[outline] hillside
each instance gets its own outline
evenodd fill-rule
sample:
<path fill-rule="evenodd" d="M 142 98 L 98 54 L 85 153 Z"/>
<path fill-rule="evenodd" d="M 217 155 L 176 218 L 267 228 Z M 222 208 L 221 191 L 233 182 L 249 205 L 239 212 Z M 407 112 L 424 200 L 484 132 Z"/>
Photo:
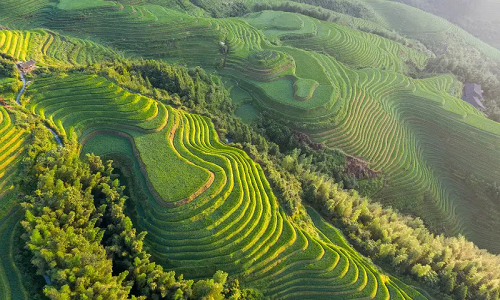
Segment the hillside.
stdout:
<path fill-rule="evenodd" d="M 115 158 L 119 161 L 129 161 L 131 176 L 143 184 L 133 186 L 134 193 L 147 195 L 148 202 L 133 202 L 137 227 L 149 231 L 147 242 L 156 260 L 192 278 L 206 277 L 216 268 L 230 272 L 234 276 L 240 275 L 244 285 L 262 288 L 270 295 L 288 299 L 316 296 L 321 299 L 326 295 L 336 294 L 343 297 L 369 295 L 377 298 L 418 299 L 420 294 L 400 282 L 380 273 L 379 269 L 349 246 L 340 233 L 316 216 L 321 231 L 308 232 L 296 226 L 280 209 L 259 165 L 252 162 L 244 152 L 221 144 L 211 124 L 203 117 L 184 113 L 147 98 L 128 93 L 102 78 L 88 75 L 73 75 L 66 77 L 52 77 L 37 80 L 29 90 L 27 108 L 52 124 L 64 139 L 80 139 L 84 145 L 82 153 L 91 152 Z M 22 284 L 9 279 L 17 273 L 5 271 L 2 283 L 13 285 L 2 290 L 6 299 L 24 299 Z M 9 234 L 19 217 L 19 210 L 3 200 L 4 212 L 12 211 L 2 220 L 2 234 Z M 210 175 L 205 182 L 202 176 L 193 176 L 201 180 L 192 183 L 195 191 L 176 179 L 194 175 L 195 168 Z M 184 199 L 168 199 L 174 195 L 161 196 L 161 190 L 179 191 L 179 195 L 190 196 Z M 15 133 L 15 127 L 10 127 L 9 114 L 2 108 L 4 129 Z M 174 174 L 164 173 L 163 181 L 151 175 L 176 165 Z M 10 262 L 4 261 L 3 268 L 13 268 Z M 16 145 L 24 144 L 19 138 L 13 140 Z M 9 147 L 21 154 L 23 148 Z M 15 160 L 4 162 L 14 168 Z M 280 280 L 268 280 L 279 275 Z M 4 148 L 14 142 L 6 141 Z M 94 96 L 93 101 L 88 98 L 89 94 Z M 8 184 L 8 177 L 1 182 Z M 24 136 L 22 131 L 15 136 Z"/>
<path fill-rule="evenodd" d="M 500 125 L 462 98 L 464 76 L 436 71 L 440 62 L 469 50 L 492 66 L 471 70 L 488 77 L 500 59 L 500 51 L 448 21 L 405 4 L 382 0 L 334 1 L 245 1 L 97 0 L 5 0 L 0 7 L 0 236 L 3 242 L 0 248 L 0 299 L 70 299 L 74 297 L 132 299 L 498 299 L 500 291 L 499 241 Z M 20 77 L 14 62 L 36 60 L 36 69 Z M 488 110 L 494 91 L 486 86 Z M 96 276 L 96 270 L 107 270 L 107 276 Z M 85 259 L 93 264 L 87 268 L 80 263 Z M 495 87 L 495 74 L 488 83 Z"/>
<path fill-rule="evenodd" d="M 452 1 L 447 1 L 407 0 L 398 1 L 415 7 L 442 17 L 459 26 L 482 40 L 498 49 L 500 46 L 498 31 L 495 29 L 498 25 L 498 21 L 496 13 L 500 8 L 500 3 L 492 0 L 470 1 L 462 1 L 458 2 Z"/>
<path fill-rule="evenodd" d="M 2 258 L 0 262 L 0 296 L 4 299 L 26 299 L 27 295 L 24 290 L 21 275 L 19 271 L 13 262 L 14 254 L 13 246 L 14 234 L 14 229 L 22 218 L 23 214 L 19 207 L 14 207 L 16 200 L 16 191 L 14 187 L 16 168 L 22 157 L 26 144 L 27 131 L 16 126 L 7 111 L 2 107 L 0 107 L 0 151 L 1 155 L 0 172 L 0 236 L 2 241 L 0 251 Z"/>
<path fill-rule="evenodd" d="M 439 40 L 441 45 L 451 44 L 447 47 L 460 47 L 461 43 L 477 48 L 486 56 L 498 61 L 500 58 L 500 51 L 489 44 L 478 39 L 465 30 L 444 19 L 403 4 L 390 1 L 380 0 L 364 0 L 364 2 L 376 11 L 386 23 L 386 26 L 395 30 L 407 36 L 421 41 L 425 44 L 429 44 Z M 403 21 L 402 16 L 406 16 Z"/>
<path fill-rule="evenodd" d="M 451 234 L 461 232 L 482 247 L 497 251 L 495 224 L 496 207 L 489 198 L 479 200 L 489 207 L 487 216 L 482 218 L 484 210 L 471 210 L 470 186 L 465 183 L 470 174 L 488 182 L 495 182 L 488 169 L 480 169 L 491 156 L 477 155 L 471 160 L 467 155 L 471 152 L 476 153 L 485 147 L 463 141 L 453 145 L 451 149 L 459 149 L 457 153 L 444 156 L 454 163 L 442 167 L 434 163 L 442 153 L 432 141 L 440 138 L 436 136 L 422 135 L 423 126 L 419 120 L 432 120 L 440 114 L 452 119 L 443 126 L 443 135 L 458 134 L 449 132 L 450 122 L 474 127 L 479 135 L 497 134 L 497 125 L 484 118 L 473 108 L 456 99 L 460 94 L 459 83 L 449 76 L 417 81 L 404 76 L 414 68 L 424 68 L 427 59 L 426 55 L 388 39 L 296 14 L 266 11 L 247 15 L 243 18 L 226 20 L 194 17 L 155 5 L 131 6 L 107 2 L 105 6 L 89 5 L 82 10 L 78 8 L 66 9 L 46 7 L 33 15 L 38 24 L 82 37 L 91 37 L 123 51 L 134 57 L 164 58 L 193 66 L 198 65 L 210 69 L 221 66 L 220 73 L 239 83 L 232 89 L 236 101 L 248 102 L 248 91 L 253 99 L 253 104 L 266 110 L 278 111 L 281 116 L 292 120 L 315 140 L 366 160 L 386 177 L 386 188 L 376 194 L 377 199 L 418 215 L 436 230 L 443 230 Z M 93 12 L 81 21 L 77 16 L 85 11 Z M 78 31 L 70 26 L 78 19 Z M 138 28 L 142 28 L 152 34 L 144 35 Z M 408 103 L 401 102 L 401 94 Z M 167 26 L 174 21 L 176 26 Z M 472 135 L 463 139 L 472 140 Z M 466 130 L 453 128 L 457 132 Z M 342 137 L 349 132 L 349 138 Z"/>
<path fill-rule="evenodd" d="M 306 232 L 293 224 L 281 211 L 260 167 L 251 161 L 245 153 L 220 143 L 212 126 L 205 118 L 184 113 L 158 103 L 141 101 L 98 78 L 82 76 L 71 76 L 64 79 L 52 78 L 37 81 L 30 89 L 28 109 L 59 125 L 59 132 L 74 132 L 83 143 L 83 152 L 116 157 L 121 161 L 129 161 L 131 176 L 138 178 L 141 185 L 132 187 L 134 192 L 147 195 L 148 202 L 134 202 L 135 222 L 139 229 L 149 231 L 146 241 L 156 261 L 190 278 L 208 277 L 215 269 L 221 269 L 235 276 L 241 275 L 243 284 L 262 289 L 266 294 L 285 299 L 321 298 L 325 295 L 368 296 L 379 298 L 391 297 L 405 299 L 408 292 L 415 300 L 419 293 L 393 282 L 348 246 L 341 246 L 331 241 L 340 238 L 327 232 Z M 87 94 L 102 95 L 82 105 L 81 101 Z M 109 119 L 107 111 L 115 111 L 114 117 Z M 65 92 L 57 92 L 56 100 L 51 95 L 62 88 Z M 188 182 L 179 179 L 189 177 L 196 179 Z M 99 103 L 99 110 L 92 102 Z M 178 191 L 178 197 L 170 191 Z M 319 239 L 321 233 L 326 237 Z"/>

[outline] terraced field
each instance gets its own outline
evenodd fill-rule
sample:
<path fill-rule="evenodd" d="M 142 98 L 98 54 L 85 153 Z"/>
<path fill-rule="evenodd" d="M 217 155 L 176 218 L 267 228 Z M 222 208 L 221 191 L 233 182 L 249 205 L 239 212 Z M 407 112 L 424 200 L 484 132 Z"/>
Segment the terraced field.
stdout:
<path fill-rule="evenodd" d="M 52 32 L 39 29 L 32 31 L 16 31 L 4 30 L 0 31 L 0 52 L 8 55 L 18 60 L 26 61 L 30 59 L 35 59 L 39 65 L 58 67 L 71 66 L 86 65 L 107 60 L 118 57 L 117 53 L 107 48 L 87 40 L 66 37 Z"/>
<path fill-rule="evenodd" d="M 19 161 L 20 157 L 24 150 L 24 140 L 27 134 L 27 132 L 16 127 L 13 123 L 7 111 L 0 105 L 0 217 L 5 216 L 13 204 L 13 195 L 11 192 L 13 191 L 12 180 L 14 179 L 15 171 L 14 165 Z"/>
<path fill-rule="evenodd" d="M 268 80 L 280 76 L 290 75 L 290 67 L 294 61 L 301 61 L 305 55 L 295 51 L 296 57 L 290 54 L 287 47 L 272 46 L 271 42 L 327 53 L 342 62 L 357 67 L 371 67 L 391 70 L 403 73 L 408 71 L 407 61 L 420 68 L 426 64 L 427 56 L 412 49 L 376 35 L 359 32 L 337 24 L 321 21 L 301 15 L 282 12 L 267 11 L 251 14 L 244 18 L 238 19 L 233 18 L 227 19 L 198 18 L 157 5 L 123 5 L 119 2 L 107 1 L 94 1 L 88 3 L 83 7 L 73 5 L 69 6 L 63 4 L 40 6 L 37 12 L 32 14 L 32 20 L 40 27 L 48 28 L 95 41 L 124 51 L 130 56 L 138 56 L 185 63 L 191 66 L 199 65 L 211 69 L 223 65 L 230 71 L 241 71 L 236 76 L 250 75 L 254 86 L 263 79 Z M 285 52 L 282 63 L 266 69 L 254 66 L 251 58 L 258 52 L 264 50 Z M 221 41 L 228 46 L 229 53 L 221 52 Z M 330 98 L 327 91 L 316 98 Z M 293 90 L 293 81 L 288 89 Z M 320 83 L 318 94 L 323 89 Z M 282 80 L 281 85 L 287 85 Z"/>
<path fill-rule="evenodd" d="M 200 65 L 209 70 L 218 66 L 223 68 L 220 73 L 236 79 L 246 91 L 252 90 L 261 107 L 271 109 L 270 102 L 294 116 L 321 119 L 331 118 L 340 107 L 338 86 L 324 70 L 310 50 L 327 53 L 342 62 L 357 67 L 371 67 L 404 72 L 408 70 L 407 61 L 421 68 L 426 63 L 427 57 L 421 53 L 392 41 L 372 34 L 362 33 L 337 24 L 319 21 L 302 15 L 267 11 L 251 14 L 244 18 L 218 19 L 198 18 L 156 5 L 123 5 L 117 2 L 102 2 L 96 1 L 95 5 L 86 4 L 85 8 L 74 7 L 48 6 L 40 9 L 32 18 L 45 27 L 96 41 L 125 51 L 128 56 L 138 56 L 185 63 L 191 66 Z M 73 62 L 79 59 L 93 61 L 93 55 L 78 55 L 79 46 L 74 46 L 74 53 L 63 59 Z M 311 82 L 310 88 L 306 88 L 306 95 L 297 95 L 297 82 Z M 7 44 L 6 51 L 24 53 Z M 281 44 L 286 46 L 273 45 L 270 41 Z M 268 52 L 273 59 L 269 62 Z M 50 33 L 46 38 L 50 41 Z"/>
<path fill-rule="evenodd" d="M 3 0 L 0 9 L 0 25 L 12 29 L 21 29 L 34 28 L 39 27 L 34 17 L 38 13 L 43 9 L 54 4 L 49 0 Z"/>
<path fill-rule="evenodd" d="M 156 132 L 160 130 L 166 125 L 168 114 L 166 107 L 151 99 L 131 93 L 121 88 L 101 77 L 85 75 L 76 75 L 65 78 L 54 77 L 39 79 L 29 89 L 25 99 L 27 108 L 39 115 L 53 126 L 63 138 L 74 139 L 82 134 L 84 130 L 96 125 L 103 126 L 110 124 L 145 132 Z M 82 100 L 86 105 L 82 107 Z M 42 103 L 37 99 L 43 99 Z"/>
<path fill-rule="evenodd" d="M 317 54 L 328 74 L 342 74 L 334 77 L 339 83 L 344 111 L 336 114 L 341 117 L 333 127 L 319 127 L 315 130 L 306 130 L 314 140 L 362 158 L 369 162 L 371 167 L 384 173 L 387 180 L 384 188 L 376 197 L 397 207 L 417 213 L 435 226 L 444 220 L 449 233 L 462 232 L 481 247 L 500 252 L 497 236 L 495 216 L 499 208 L 489 200 L 479 201 L 471 194 L 472 186 L 465 184 L 465 178 L 471 174 L 489 182 L 498 181 L 500 173 L 490 167 L 500 163 L 497 159 L 499 149 L 500 125 L 487 119 L 471 106 L 450 94 L 460 90 L 461 86 L 451 75 L 421 80 L 414 80 L 398 74 L 374 69 L 354 70 L 341 65 L 329 56 Z M 480 208 L 489 207 L 488 212 Z"/>
<path fill-rule="evenodd" d="M 146 240 L 156 261 L 189 277 L 199 278 L 208 276 L 219 268 L 235 276 L 242 275 L 243 285 L 258 287 L 274 298 L 281 299 L 322 299 L 327 295 L 336 295 L 340 299 L 362 298 L 387 299 L 424 299 L 418 292 L 387 276 L 347 245 L 336 241 L 341 238 L 328 232 L 307 232 L 295 225 L 281 211 L 261 168 L 242 151 L 220 143 L 211 122 L 204 117 L 190 114 L 164 106 L 149 99 L 115 107 L 131 96 L 99 77 L 73 75 L 68 77 L 40 79 L 30 88 L 26 107 L 57 124 L 62 133 L 74 132 L 84 145 L 83 151 L 118 158 L 134 178 L 131 190 L 144 197 L 133 203 L 134 224 L 148 233 Z M 138 111 L 146 111 L 150 101 L 167 112 L 146 121 L 149 116 Z M 167 173 L 188 171 L 185 175 L 167 176 L 159 181 L 150 175 L 158 169 Z M 184 182 L 193 180 L 197 188 L 193 191 L 178 187 L 178 177 Z M 185 199 L 164 198 L 165 193 L 182 189 Z M 200 170 L 209 175 L 207 181 L 201 176 L 193 176 L 193 170 Z M 103 117 L 111 110 L 117 111 L 112 119 Z M 101 103 L 97 110 L 95 102 Z M 333 232 L 337 232 L 325 224 Z"/>
<path fill-rule="evenodd" d="M 27 28 L 31 31 L 0 30 L 0 51 L 21 60 L 34 59 L 47 66 L 78 66 L 115 58 L 117 54 L 98 43 L 125 51 L 124 56 L 160 59 L 215 70 L 235 84 L 233 93 L 241 98 L 241 105 L 249 103 L 292 121 L 315 141 L 363 159 L 385 176 L 385 186 L 375 197 L 397 208 L 417 214 L 429 224 L 450 234 L 461 232 L 481 247 L 500 253 L 499 204 L 486 197 L 478 197 L 470 181 L 471 176 L 490 182 L 500 182 L 500 126 L 458 98 L 462 85 L 449 75 L 415 81 L 405 75 L 412 65 L 423 69 L 428 57 L 410 48 L 380 37 L 296 14 L 263 11 L 240 18 L 216 19 L 192 16 L 156 5 L 124 5 L 119 2 L 98 0 L 81 3 L 68 1 L 6 0 L 0 11 L 0 24 L 14 28 Z M 243 285 L 257 287 L 277 299 L 323 298 L 334 295 L 338 298 L 407 299 L 423 298 L 418 292 L 383 273 L 353 250 L 335 229 L 323 221 L 314 211 L 309 211 L 318 230 L 307 232 L 289 220 L 280 209 L 261 168 L 243 152 L 221 143 L 210 121 L 203 117 L 185 113 L 143 96 L 133 94 L 98 76 L 72 75 L 36 79 L 21 104 L 49 123 L 63 139 L 79 141 L 83 144 L 82 153 L 93 152 L 118 160 L 137 201 L 131 204 L 130 211 L 138 228 L 149 232 L 146 241 L 156 261 L 189 277 L 198 278 L 211 276 L 215 270 L 221 269 L 241 278 Z M 431 40 L 450 33 L 460 35 L 456 28 L 436 19 L 401 20 L 404 16 L 385 0 L 364 0 L 380 12 L 381 25 L 417 37 L 423 32 Z M 19 213 L 13 207 L 13 196 L 8 192 L 0 197 L 0 237 L 8 239 Z M 4 259 L 0 271 L 0 296 L 23 294 L 14 268 Z M 0 155 L 22 141 L 23 135 L 4 126 L 5 136 L 0 127 Z M 0 190 L 9 191 L 9 173 L 0 173 Z M 77 39 L 34 27 L 45 27 L 83 38 Z M 496 59 L 498 53 L 485 46 L 483 50 Z M 3 243 L 0 251 L 9 255 L 10 247 Z M 422 26 L 413 31 L 415 21 Z M 9 288 L 4 282 L 15 282 Z"/>
<path fill-rule="evenodd" d="M 424 68 L 429 57 L 415 50 L 379 36 L 351 29 L 334 23 L 321 21 L 301 15 L 286 12 L 265 11 L 252 14 L 244 18 L 249 24 L 263 30 L 266 37 L 270 39 L 281 38 L 284 44 L 307 50 L 327 53 L 343 63 L 358 67 L 370 67 L 399 72 L 406 72 L 408 68 L 405 62 L 410 61 L 420 68 Z M 278 20 L 291 24 L 295 23 L 296 27 L 285 28 L 279 25 Z M 290 19 L 297 18 L 295 22 Z"/>
<path fill-rule="evenodd" d="M 494 227 L 495 204 L 483 203 L 491 208 L 484 219 L 480 209 L 472 209 L 471 195 L 462 191 L 471 189 L 464 182 L 464 166 L 474 162 L 468 172 L 482 174 L 487 172 L 487 156 L 476 156 L 469 160 L 463 150 L 482 151 L 474 145 L 465 147 L 465 142 L 455 145 L 456 152 L 449 156 L 442 156 L 442 139 L 425 133 L 422 123 L 414 122 L 415 118 L 431 121 L 444 115 L 451 115 L 456 128 L 472 127 L 471 131 L 483 129 L 496 132 L 495 126 L 484 119 L 472 108 L 448 94 L 448 90 L 458 85 L 452 78 L 444 77 L 421 81 L 416 81 L 402 75 L 407 71 L 406 61 L 412 61 L 415 66 L 424 67 L 427 57 L 412 49 L 374 35 L 358 32 L 336 24 L 318 21 L 304 16 L 278 12 L 260 12 L 238 19 L 222 19 L 196 18 L 155 5 L 135 6 L 117 4 L 113 6 L 88 8 L 89 16 L 75 26 L 79 10 L 48 9 L 43 11 L 45 26 L 91 38 L 128 51 L 128 55 L 139 55 L 152 58 L 163 58 L 211 68 L 223 62 L 223 68 L 220 73 L 238 82 L 238 89 L 249 92 L 261 109 L 271 110 L 287 118 L 305 123 L 304 127 L 314 140 L 367 160 L 373 168 L 382 171 L 387 179 L 385 188 L 377 197 L 399 208 L 425 216 L 426 222 L 437 228 L 445 227 L 448 233 L 462 232 L 479 245 L 494 251 L 500 251 L 500 243 Z M 205 173 L 201 182 L 184 188 L 191 193 L 207 187 L 211 174 Z M 183 201 L 182 197 L 176 196 L 169 198 L 163 193 L 164 202 L 171 203 Z M 71 121 L 64 124 L 55 124 L 64 135 Z M 450 159 L 455 162 L 446 168 L 441 162 Z M 443 123 L 443 131 L 449 133 L 451 129 Z M 227 45 L 227 54 L 220 49 Z M 76 130 L 82 132 L 83 124 Z M 493 137 L 488 143 L 496 143 Z M 385 26 L 392 26 L 388 20 Z"/>
<path fill-rule="evenodd" d="M 78 36 L 83 38 L 87 38 L 124 51 L 131 56 L 140 56 L 146 58 L 167 58 L 171 61 L 177 61 L 188 62 L 193 65 L 200 65 L 212 68 L 218 65 L 222 55 L 219 50 L 219 42 L 224 40 L 220 27 L 212 19 L 198 18 L 173 10 L 156 5 L 135 6 L 109 2 L 115 4 L 111 6 L 101 6 L 85 9 L 86 18 L 80 18 L 82 10 L 65 10 L 58 8 L 53 8 L 42 10 L 39 17 L 44 27 Z"/>
<path fill-rule="evenodd" d="M 15 126 L 7 110 L 0 106 L 0 241 L 0 279 L 0 298 L 8 300 L 21 299 L 29 299 L 26 293 L 22 282 L 21 275 L 14 263 L 13 251 L 12 248 L 14 229 L 22 218 L 23 214 L 20 208 L 16 205 L 17 201 L 17 197 L 13 183 L 16 171 L 17 164 L 20 160 L 25 147 L 25 140 L 27 132 Z"/>

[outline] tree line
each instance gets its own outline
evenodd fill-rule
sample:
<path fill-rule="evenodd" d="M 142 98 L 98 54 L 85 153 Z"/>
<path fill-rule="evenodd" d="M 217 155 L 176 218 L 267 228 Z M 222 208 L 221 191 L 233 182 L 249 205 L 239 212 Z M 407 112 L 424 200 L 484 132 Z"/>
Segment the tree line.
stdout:
<path fill-rule="evenodd" d="M 0 53 L 0 83 L 3 78 L 12 78 L 16 79 L 19 78 L 19 74 L 16 68 L 14 59 L 8 55 Z M 6 84 L 0 84 L 0 92 L 9 93 L 14 93 L 20 89 L 23 83 L 16 81 Z"/>

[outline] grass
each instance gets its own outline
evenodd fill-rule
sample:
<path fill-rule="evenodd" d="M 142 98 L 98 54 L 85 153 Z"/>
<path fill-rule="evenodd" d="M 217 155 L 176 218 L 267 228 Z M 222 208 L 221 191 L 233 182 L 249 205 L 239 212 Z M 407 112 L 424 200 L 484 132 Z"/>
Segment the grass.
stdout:
<path fill-rule="evenodd" d="M 134 139 L 141 156 L 142 161 L 147 165 L 146 170 L 149 177 L 159 194 L 165 202 L 177 202 L 193 194 L 208 182 L 211 174 L 194 163 L 182 157 L 178 152 L 171 148 L 158 145 L 165 145 L 169 143 L 168 138 L 169 133 L 168 129 L 173 130 L 171 127 L 154 134 L 138 136 Z"/>
<path fill-rule="evenodd" d="M 130 156 L 134 156 L 129 142 L 124 138 L 111 134 L 102 133 L 86 141 L 82 150 L 83 153 L 100 153 L 100 155 L 108 155 L 114 153 L 122 153 Z"/>
<path fill-rule="evenodd" d="M 241 118 L 243 122 L 247 124 L 251 124 L 254 119 L 258 116 L 259 112 L 252 104 L 243 104 L 236 109 L 235 114 L 237 116 Z"/>

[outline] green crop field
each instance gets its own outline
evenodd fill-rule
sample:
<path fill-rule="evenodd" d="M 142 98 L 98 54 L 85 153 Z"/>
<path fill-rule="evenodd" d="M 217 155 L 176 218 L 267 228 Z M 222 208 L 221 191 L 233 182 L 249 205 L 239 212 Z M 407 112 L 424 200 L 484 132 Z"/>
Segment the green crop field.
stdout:
<path fill-rule="evenodd" d="M 488 200 L 479 200 L 471 194 L 472 187 L 466 184 L 464 178 L 471 174 L 485 180 L 496 181 L 499 174 L 488 167 L 497 164 L 498 138 L 500 134 L 500 126 L 485 117 L 471 106 L 449 94 L 458 84 L 452 76 L 444 76 L 421 80 L 415 80 L 393 73 L 372 69 L 357 71 L 344 67 L 332 58 L 324 55 L 317 55 L 330 74 L 344 74 L 340 98 L 344 100 L 343 111 L 335 114 L 343 117 L 330 127 L 306 130 L 314 140 L 362 158 L 369 162 L 372 168 L 384 172 L 387 176 L 384 188 L 375 196 L 380 199 L 391 200 L 391 204 L 402 209 L 417 211 L 430 223 L 434 221 L 436 225 L 444 219 L 450 232 L 462 232 L 477 244 L 492 250 L 498 249 L 496 233 L 496 209 L 492 209 Z M 478 208 L 485 206 L 491 207 L 488 211 Z"/>
<path fill-rule="evenodd" d="M 281 211 L 261 168 L 242 151 L 225 145 L 220 142 L 211 122 L 205 118 L 168 107 L 155 101 L 128 94 L 102 78 L 88 75 L 72 75 L 64 78 L 52 77 L 37 80 L 25 97 L 24 106 L 55 124 L 62 135 L 73 137 L 83 142 L 83 153 L 92 152 L 123 161 L 131 161 L 129 170 L 135 177 L 133 191 L 146 195 L 146 201 L 137 201 L 133 203 L 135 213 L 134 222 L 139 229 L 148 231 L 146 241 L 156 261 L 191 278 L 207 277 L 216 269 L 221 269 L 241 278 L 243 285 L 262 288 L 268 295 L 282 299 L 322 298 L 326 295 L 337 295 L 340 300 L 360 297 L 406 299 L 425 299 L 418 292 L 392 279 L 352 249 L 338 232 L 334 235 L 335 229 L 325 223 L 330 231 L 307 232 L 295 225 Z M 148 107 L 162 107 L 166 114 L 148 114 Z M 188 182 L 199 188 L 193 192 L 187 186 L 179 187 L 178 179 Z M 187 197 L 181 200 L 164 191 L 176 192 Z M 156 178 L 159 171 L 172 175 Z M 110 111 L 115 111 L 112 118 L 107 116 Z M 206 182 L 202 174 L 209 174 Z"/>
<path fill-rule="evenodd" d="M 108 60 L 119 56 L 115 52 L 104 47 L 89 41 L 62 36 L 49 31 L 42 30 L 26 31 L 16 31 L 2 30 L 0 33 L 0 52 L 8 55 L 18 60 L 26 61 L 30 59 L 36 60 L 38 64 L 49 66 L 66 66 L 87 65 L 99 61 Z"/>
<path fill-rule="evenodd" d="M 8 300 L 21 299 L 29 299 L 24 288 L 20 273 L 14 263 L 13 249 L 12 248 L 14 229 L 22 218 L 23 214 L 20 208 L 16 205 L 17 199 L 14 183 L 17 166 L 22 157 L 25 147 L 26 131 L 15 126 L 12 119 L 7 110 L 0 106 L 0 241 L 0 252 L 1 256 L 0 263 L 0 298 Z"/>
<path fill-rule="evenodd" d="M 85 9 L 98 7 L 105 6 L 111 6 L 116 5 L 112 2 L 108 2 L 100 0 L 81 1 L 75 0 L 63 0 L 58 2 L 57 8 L 63 10 L 70 10 Z"/>
<path fill-rule="evenodd" d="M 20 156 L 24 150 L 24 142 L 27 132 L 19 128 L 14 125 L 11 118 L 5 109 L 0 106 L 0 197 L 2 198 L 0 204 L 0 217 L 5 216 L 8 212 L 12 205 L 13 196 L 12 195 L 13 185 L 12 180 L 14 179 L 15 171 L 14 165 L 19 161 Z"/>
<path fill-rule="evenodd" d="M 301 79 L 296 81 L 294 85 L 295 91 L 295 97 L 299 100 L 307 100 L 311 98 L 319 84 L 317 81 L 310 79 Z"/>

